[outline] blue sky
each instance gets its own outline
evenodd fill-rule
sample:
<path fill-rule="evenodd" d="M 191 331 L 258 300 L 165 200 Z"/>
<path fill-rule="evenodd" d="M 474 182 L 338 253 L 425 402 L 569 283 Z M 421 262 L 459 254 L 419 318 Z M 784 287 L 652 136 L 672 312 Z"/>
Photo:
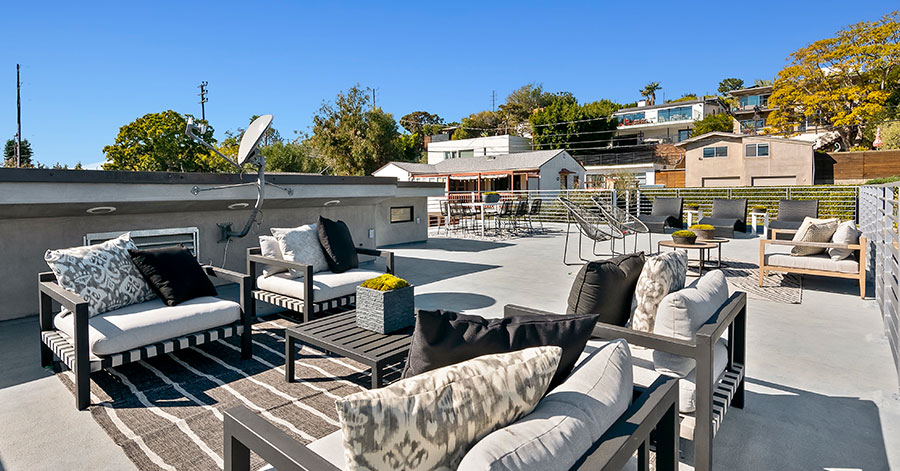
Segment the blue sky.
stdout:
<path fill-rule="evenodd" d="M 15 63 L 22 63 L 23 136 L 32 142 L 36 159 L 47 164 L 104 161 L 102 147 L 113 142 L 119 127 L 147 113 L 169 109 L 200 115 L 197 84 L 209 81 L 208 118 L 218 132 L 246 125 L 250 115 L 272 113 L 283 136 L 307 130 L 319 105 L 356 83 L 376 88 L 377 104 L 398 118 L 411 111 L 426 110 L 451 121 L 491 107 L 491 92 L 496 90 L 499 103 L 512 90 L 528 82 L 541 82 L 548 91 L 571 91 L 582 102 L 606 98 L 622 102 L 636 101 L 640 87 L 652 80 L 660 81 L 667 99 L 687 93 L 713 93 L 723 77 L 770 78 L 783 67 L 789 53 L 810 42 L 828 36 L 849 23 L 875 19 L 897 7 L 896 2 L 872 1 L 854 3 L 821 1 L 813 9 L 805 2 L 674 2 L 421 2 L 403 3 L 369 2 L 317 5 L 295 2 L 18 2 L 5 4 L 0 42 L 0 137 L 7 139 L 15 134 Z"/>

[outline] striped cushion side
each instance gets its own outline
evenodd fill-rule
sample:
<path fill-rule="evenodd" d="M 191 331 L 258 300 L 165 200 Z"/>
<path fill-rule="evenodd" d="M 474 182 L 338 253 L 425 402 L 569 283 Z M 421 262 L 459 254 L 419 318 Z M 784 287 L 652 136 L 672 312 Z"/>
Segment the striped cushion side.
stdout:
<path fill-rule="evenodd" d="M 124 352 L 91 358 L 91 372 L 95 372 L 105 368 L 118 366 L 142 360 L 226 338 L 243 333 L 243 326 L 238 323 L 227 325 L 141 347 Z M 41 334 L 42 340 L 67 367 L 74 371 L 75 359 L 74 343 L 71 338 L 59 331 L 43 331 Z"/>
<path fill-rule="evenodd" d="M 303 300 L 267 291 L 260 290 L 256 290 L 251 293 L 255 299 L 286 309 L 297 312 L 303 312 L 304 306 Z M 355 293 L 345 296 L 312 304 L 312 313 L 317 313 L 339 307 L 354 306 L 356 303 Z"/>

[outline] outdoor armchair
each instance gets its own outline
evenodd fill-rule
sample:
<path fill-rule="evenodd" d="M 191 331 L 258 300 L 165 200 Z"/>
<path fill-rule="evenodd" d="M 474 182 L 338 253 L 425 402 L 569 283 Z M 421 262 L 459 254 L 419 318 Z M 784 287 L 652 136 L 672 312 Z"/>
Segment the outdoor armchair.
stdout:
<path fill-rule="evenodd" d="M 864 299 L 866 294 L 866 279 L 867 241 L 866 237 L 860 237 L 858 244 L 843 244 L 828 242 L 803 242 L 788 240 L 760 239 L 759 286 L 763 286 L 764 281 L 770 271 L 854 279 L 858 280 L 860 297 Z M 826 249 L 840 249 L 851 250 L 855 253 L 844 259 L 835 261 L 827 252 L 822 254 L 801 256 L 793 256 L 788 252 L 771 253 L 766 249 L 774 246 L 787 247 L 814 247 Z"/>
<path fill-rule="evenodd" d="M 767 226 L 767 234 L 770 229 L 783 230 L 789 230 L 793 231 L 799 229 L 805 217 L 818 218 L 818 200 L 795 200 L 783 199 L 779 201 L 779 207 L 776 219 L 769 222 Z"/>
<path fill-rule="evenodd" d="M 637 234 L 647 234 L 648 246 L 648 253 L 652 252 L 652 238 L 649 228 L 641 220 L 622 209 L 606 205 L 595 196 L 590 197 L 599 211 L 607 218 L 614 228 L 622 232 L 623 235 L 635 234 L 634 247 L 634 252 L 637 252 Z M 623 238 L 623 254 L 625 250 L 625 242 Z"/>
<path fill-rule="evenodd" d="M 615 239 L 624 239 L 624 234 L 615 228 L 612 222 L 599 211 L 593 211 L 564 197 L 558 197 L 559 202 L 563 205 L 567 213 L 567 221 L 566 238 L 564 246 L 563 262 L 567 265 L 578 265 L 580 262 L 568 263 L 567 258 L 568 244 L 571 225 L 575 224 L 579 231 L 578 246 L 578 255 L 581 262 L 589 261 L 582 254 L 582 238 L 586 237 L 593 241 L 592 252 L 595 256 L 605 255 L 596 252 L 597 242 L 610 241 L 612 251 L 614 252 Z"/>
<path fill-rule="evenodd" d="M 610 471 L 623 469 L 637 452 L 638 470 L 645 471 L 650 469 L 649 452 L 652 432 L 656 447 L 656 471 L 673 471 L 678 469 L 678 419 L 677 412 L 678 392 L 677 381 L 671 378 L 660 377 L 647 388 L 634 387 L 632 404 L 576 463 L 572 470 Z M 342 442 L 333 441 L 334 433 L 306 446 L 302 445 L 276 426 L 244 407 L 240 406 L 224 412 L 224 445 L 225 471 L 250 471 L 251 451 L 279 471 L 343 471 L 316 452 L 328 447 L 341 446 Z"/>
<path fill-rule="evenodd" d="M 712 442 L 729 407 L 743 408 L 745 391 L 744 381 L 745 373 L 744 365 L 746 356 L 746 292 L 734 292 L 709 320 L 696 332 L 694 340 L 684 340 L 599 322 L 594 330 L 594 336 L 601 339 L 624 339 L 631 345 L 693 359 L 696 363 L 695 375 L 696 407 L 693 413 L 681 413 L 680 436 L 694 442 L 694 468 L 698 471 L 708 471 L 712 469 Z M 723 373 L 716 375 L 714 366 L 716 346 L 727 331 L 727 362 Z M 556 315 L 547 312 L 521 306 L 507 305 L 504 311 L 504 317 L 520 315 Z M 637 359 L 638 351 L 633 348 L 633 356 Z"/>
<path fill-rule="evenodd" d="M 301 314 L 303 322 L 308 322 L 314 315 L 326 310 L 338 307 L 355 305 L 356 287 L 365 281 L 385 273 L 363 263 L 360 267 L 341 273 L 333 273 L 329 271 L 313 273 L 313 266 L 297 262 L 263 256 L 259 247 L 247 249 L 247 270 L 250 286 L 250 299 L 248 306 L 250 313 L 255 316 L 255 300 L 263 301 Z M 394 273 L 394 253 L 389 251 L 356 247 L 357 254 L 384 258 L 387 273 Z M 302 276 L 294 278 L 288 272 L 269 275 L 259 275 L 260 268 L 267 265 L 286 268 L 301 272 Z"/>
<path fill-rule="evenodd" d="M 664 233 L 667 227 L 678 229 L 683 228 L 683 198 L 666 198 L 658 197 L 653 199 L 650 215 L 640 215 L 636 217 L 652 232 L 657 233 Z"/>
<path fill-rule="evenodd" d="M 746 218 L 747 214 L 747 199 L 727 199 L 717 198 L 713 200 L 712 214 L 701 219 L 698 224 L 712 225 L 715 229 L 714 233 L 716 237 L 720 237 L 733 238 L 736 231 L 747 232 Z"/>
<path fill-rule="evenodd" d="M 237 335 L 241 335 L 241 357 L 246 360 L 252 356 L 251 327 L 251 316 L 246 307 L 250 299 L 250 281 L 247 275 L 213 266 L 203 266 L 207 276 L 238 284 L 240 289 L 241 304 L 212 297 L 197 298 L 174 306 L 167 306 L 157 300 L 147 301 L 89 317 L 88 304 L 82 297 L 61 287 L 52 272 L 39 273 L 39 314 L 41 345 L 41 364 L 45 367 L 52 366 L 54 354 L 74 373 L 76 407 L 83 411 L 90 403 L 90 374 L 110 367 L 114 367 Z M 202 319 L 235 318 L 238 320 L 196 332 L 195 319 Z M 71 327 L 67 321 L 64 328 L 59 315 L 54 320 L 54 301 L 73 316 Z M 108 352 L 98 352 L 98 338 L 106 341 L 106 345 L 115 344 L 121 347 Z M 128 323 L 116 323 L 116 316 L 132 318 Z M 140 313 L 140 321 L 136 323 L 134 313 Z M 131 324 L 131 329 L 121 326 Z M 169 333 L 160 338 L 162 332 Z M 153 339 L 147 343 L 141 340 Z"/>

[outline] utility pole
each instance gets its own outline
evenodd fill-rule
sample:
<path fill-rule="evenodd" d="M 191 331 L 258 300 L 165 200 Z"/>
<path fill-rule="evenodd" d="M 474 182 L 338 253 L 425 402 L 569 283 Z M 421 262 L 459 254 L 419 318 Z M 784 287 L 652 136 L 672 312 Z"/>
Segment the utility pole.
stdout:
<path fill-rule="evenodd" d="M 205 115 L 205 104 L 208 100 L 206 96 L 208 92 L 207 87 L 209 82 L 205 81 L 202 81 L 198 88 L 200 88 L 200 92 L 199 94 L 200 98 L 201 110 L 201 119 L 206 122 Z"/>
<path fill-rule="evenodd" d="M 496 110 L 495 103 L 496 95 L 496 91 L 492 90 L 492 112 L 495 112 Z"/>
<path fill-rule="evenodd" d="M 17 133 L 16 137 L 17 141 L 16 146 L 16 168 L 21 168 L 21 150 L 22 146 L 21 131 L 21 99 L 20 88 L 21 84 L 20 79 L 20 66 L 18 63 L 16 67 L 17 73 Z"/>

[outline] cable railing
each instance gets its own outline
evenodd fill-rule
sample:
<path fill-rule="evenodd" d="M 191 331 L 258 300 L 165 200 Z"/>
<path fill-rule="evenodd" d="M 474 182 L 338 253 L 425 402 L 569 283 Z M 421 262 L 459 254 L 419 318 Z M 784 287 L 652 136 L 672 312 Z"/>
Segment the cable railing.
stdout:
<path fill-rule="evenodd" d="M 498 191 L 501 200 L 542 199 L 542 209 L 535 219 L 544 222 L 566 222 L 566 212 L 556 198 L 563 196 L 572 201 L 591 205 L 590 198 L 594 196 L 633 215 L 650 214 L 653 199 L 659 197 L 683 197 L 685 207 L 695 206 L 706 215 L 711 213 L 713 200 L 717 198 L 747 198 L 748 213 L 756 207 L 763 207 L 771 219 L 777 218 L 779 201 L 783 199 L 806 200 L 819 200 L 819 217 L 846 220 L 858 220 L 857 209 L 859 186 L 836 186 L 818 185 L 813 186 L 755 187 L 709 188 L 657 188 L 649 187 L 627 190 L 588 189 L 566 190 L 530 190 Z M 458 202 L 481 202 L 484 192 L 451 192 L 446 198 L 429 198 L 429 213 L 434 216 L 441 213 L 439 201 L 447 199 Z M 440 218 L 434 217 L 430 223 L 436 224 Z"/>
<path fill-rule="evenodd" d="M 874 278 L 875 290 L 875 299 L 882 314 L 885 335 L 888 339 L 899 382 L 900 380 L 900 311 L 900 248 L 900 233 L 897 226 L 900 221 L 900 182 L 881 185 L 870 185 L 859 187 L 859 200 L 860 228 L 867 240 L 868 266 Z"/>

